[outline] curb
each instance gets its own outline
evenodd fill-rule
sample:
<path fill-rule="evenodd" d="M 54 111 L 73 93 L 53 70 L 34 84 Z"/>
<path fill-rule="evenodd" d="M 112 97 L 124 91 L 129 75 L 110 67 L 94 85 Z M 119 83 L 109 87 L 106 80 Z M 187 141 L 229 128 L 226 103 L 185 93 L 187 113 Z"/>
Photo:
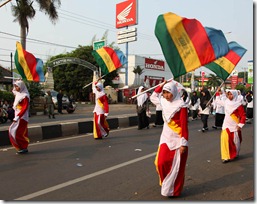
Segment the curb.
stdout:
<path fill-rule="evenodd" d="M 93 133 L 93 121 L 85 121 L 73 122 L 69 121 L 71 122 L 62 122 L 54 124 L 44 125 L 37 125 L 29 126 L 28 129 L 28 135 L 31 143 L 49 139 L 59 138 L 62 137 L 75 136 L 80 134 Z M 116 118 L 107 118 L 107 121 L 111 130 L 114 129 L 122 128 L 126 128 L 132 126 L 137 126 L 138 124 L 137 116 L 129 116 L 125 117 L 125 116 Z M 0 142 L 0 146 L 7 146 L 11 145 L 9 138 L 8 132 L 8 128 L 5 130 L 1 130 L 0 133 L 1 137 Z M 152 114 L 150 119 L 149 122 L 151 123 L 155 121 L 155 114 Z"/>

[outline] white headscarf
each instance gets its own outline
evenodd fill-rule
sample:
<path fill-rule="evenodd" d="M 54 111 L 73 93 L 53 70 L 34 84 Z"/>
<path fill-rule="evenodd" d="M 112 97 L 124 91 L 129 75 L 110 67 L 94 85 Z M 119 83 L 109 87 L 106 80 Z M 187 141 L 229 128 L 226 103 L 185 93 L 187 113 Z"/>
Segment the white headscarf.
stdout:
<path fill-rule="evenodd" d="M 233 96 L 233 99 L 231 100 L 227 99 L 225 105 L 225 113 L 230 115 L 231 114 L 242 104 L 238 99 L 238 91 L 236 90 L 231 90 L 227 89 L 226 92 L 228 92 L 226 93 L 231 92 Z"/>
<path fill-rule="evenodd" d="M 100 91 L 95 90 L 97 91 L 95 91 L 96 96 L 96 100 L 97 99 L 103 96 L 104 94 L 105 96 L 104 87 L 103 89 L 103 84 L 100 82 L 96 82 L 98 83 L 94 85 L 99 88 L 100 88 Z"/>
<path fill-rule="evenodd" d="M 145 94 L 141 94 L 141 95 L 137 97 L 137 104 L 138 106 L 142 106 L 147 99 L 148 97 L 147 93 L 143 93 Z M 142 89 L 145 87 L 141 86 L 140 86 L 138 90 L 138 94 L 142 92 Z"/>
<path fill-rule="evenodd" d="M 13 105 L 14 110 L 20 101 L 21 102 L 25 97 L 29 97 L 28 98 L 30 101 L 30 96 L 26 86 L 24 82 L 22 80 L 18 80 L 13 83 L 18 86 L 19 88 L 20 86 L 20 90 L 19 92 L 15 90 L 15 87 L 13 90 L 13 94 L 15 95 L 15 99 Z"/>
<path fill-rule="evenodd" d="M 165 90 L 173 94 L 173 97 L 171 101 L 166 100 L 162 95 L 161 100 L 161 105 L 163 110 L 162 114 L 163 113 L 164 120 L 167 122 L 171 121 L 170 120 L 174 115 L 177 112 L 184 106 L 184 102 L 180 97 L 180 93 L 179 95 L 178 89 L 175 82 L 171 81 L 171 82 L 165 84 L 163 88 L 163 90 Z"/>

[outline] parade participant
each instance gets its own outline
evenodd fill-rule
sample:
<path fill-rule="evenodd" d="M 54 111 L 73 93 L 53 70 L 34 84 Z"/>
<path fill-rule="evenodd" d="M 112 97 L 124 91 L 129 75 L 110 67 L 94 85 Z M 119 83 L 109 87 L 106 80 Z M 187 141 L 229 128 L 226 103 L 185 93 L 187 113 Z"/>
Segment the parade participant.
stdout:
<path fill-rule="evenodd" d="M 53 120 L 54 118 L 55 120 L 54 109 L 54 103 L 52 99 L 52 96 L 50 91 L 47 91 L 46 101 L 45 101 L 47 108 L 48 116 L 50 120 L 52 115 Z"/>
<path fill-rule="evenodd" d="M 147 93 L 143 93 L 137 97 L 137 106 L 136 106 L 138 118 L 138 130 L 144 129 L 145 128 L 149 129 L 149 120 L 147 116 L 146 112 L 149 111 L 149 97 Z M 140 86 L 138 90 L 138 94 L 144 91 L 145 90 L 143 86 Z"/>
<path fill-rule="evenodd" d="M 14 83 L 14 87 L 13 92 L 15 96 L 15 99 L 13 104 L 13 108 L 15 111 L 15 116 L 12 123 L 9 128 L 9 136 L 11 144 L 14 146 L 19 154 L 27 153 L 28 151 L 29 138 L 28 137 L 28 128 L 29 112 L 29 108 L 30 96 L 26 86 L 24 82 L 20 80 L 19 80 Z"/>
<path fill-rule="evenodd" d="M 201 92 L 200 100 L 199 113 L 201 117 L 201 119 L 203 126 L 201 130 L 199 131 L 206 132 L 204 131 L 208 130 L 208 119 L 210 112 L 210 108 L 211 104 L 210 102 L 211 96 L 209 91 L 205 88 L 203 88 Z M 208 103 L 209 101 L 209 105 Z"/>
<path fill-rule="evenodd" d="M 162 107 L 164 124 L 160 139 L 158 150 L 155 160 L 155 164 L 157 172 L 159 176 L 161 188 L 161 195 L 171 197 L 180 196 L 183 189 L 184 184 L 185 172 L 186 163 L 188 155 L 188 121 L 185 119 L 188 117 L 187 106 L 181 98 L 177 88 L 174 82 L 169 82 L 165 81 L 161 84 L 155 89 L 155 93 L 151 99 L 152 103 L 156 104 L 160 103 Z M 159 94 L 161 96 L 159 99 Z"/>
<path fill-rule="evenodd" d="M 63 114 L 62 109 L 62 101 L 63 95 L 62 90 L 59 90 L 58 94 L 57 95 L 57 101 L 58 109 L 58 113 Z"/>
<path fill-rule="evenodd" d="M 162 115 L 162 108 L 160 103 L 158 103 L 154 106 L 156 106 L 156 110 L 155 123 L 153 126 L 153 127 L 162 126 L 163 126 L 164 123 Z M 154 91 L 150 97 L 150 101 L 152 97 L 155 97 L 155 95 L 159 94 L 155 92 Z"/>
<path fill-rule="evenodd" d="M 108 97 L 106 95 L 104 91 L 103 85 L 101 82 L 97 81 L 93 87 L 93 92 L 95 95 L 95 107 L 93 111 L 94 115 L 94 127 L 93 131 L 94 139 L 102 139 L 102 137 L 107 137 L 109 134 L 109 126 L 107 121 L 106 120 L 107 117 L 109 113 Z"/>
<path fill-rule="evenodd" d="M 192 120 L 197 120 L 198 111 L 200 103 L 200 100 L 198 96 L 197 97 L 197 92 L 195 91 L 193 91 L 190 102 L 190 106 L 189 109 L 191 110 Z"/>
<path fill-rule="evenodd" d="M 246 107 L 246 111 L 247 123 L 250 124 L 251 124 L 253 117 L 253 93 L 252 91 L 248 91 L 245 97 L 247 106 Z"/>
<path fill-rule="evenodd" d="M 241 129 L 244 125 L 246 120 L 245 112 L 244 108 L 242 104 L 237 98 L 238 94 L 237 90 L 226 90 L 227 96 L 227 98 L 224 102 L 225 113 L 225 117 L 222 128 L 221 137 L 221 158 L 223 163 L 225 163 L 238 157 L 242 140 L 242 134 Z"/>
<path fill-rule="evenodd" d="M 225 90 L 223 90 L 219 88 L 215 95 L 215 98 L 213 102 L 213 110 L 215 110 L 215 125 L 214 125 L 211 127 L 215 129 L 220 128 L 222 128 L 223 123 L 225 115 L 224 109 L 224 105 L 222 103 L 218 103 L 219 100 L 224 100 L 222 101 L 226 100 L 226 95 L 224 91 Z"/>

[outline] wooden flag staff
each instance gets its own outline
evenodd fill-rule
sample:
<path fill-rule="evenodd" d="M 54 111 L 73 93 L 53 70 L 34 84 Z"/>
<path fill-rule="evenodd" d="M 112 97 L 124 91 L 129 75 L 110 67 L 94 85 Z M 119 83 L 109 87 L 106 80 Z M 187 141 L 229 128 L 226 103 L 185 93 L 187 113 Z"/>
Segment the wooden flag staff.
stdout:
<path fill-rule="evenodd" d="M 133 97 L 130 98 L 133 99 L 147 92 L 156 88 L 161 84 L 165 82 L 163 82 L 159 84 L 144 91 L 139 93 L 138 94 L 133 96 Z M 174 79 L 172 78 L 168 80 L 166 81 L 169 82 L 170 82 Z"/>

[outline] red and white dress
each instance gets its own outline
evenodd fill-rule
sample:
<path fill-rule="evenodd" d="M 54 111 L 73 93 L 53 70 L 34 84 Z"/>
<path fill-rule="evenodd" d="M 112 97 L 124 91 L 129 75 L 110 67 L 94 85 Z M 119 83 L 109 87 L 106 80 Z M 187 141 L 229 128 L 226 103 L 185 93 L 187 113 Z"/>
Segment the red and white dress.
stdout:
<path fill-rule="evenodd" d="M 15 94 L 15 99 L 13 104 L 13 108 L 15 111 L 15 116 L 13 120 L 14 122 L 10 125 L 9 130 L 9 137 L 11 144 L 15 147 L 18 152 L 22 150 L 27 150 L 29 142 L 28 133 L 29 110 L 29 104 L 30 98 L 29 93 L 23 81 L 19 80 L 14 83 L 16 85 L 20 87 L 20 93 L 15 90 L 13 90 L 14 96 Z"/>
<path fill-rule="evenodd" d="M 243 106 L 241 102 L 237 99 L 238 94 L 237 90 L 226 90 L 233 94 L 233 100 L 226 99 L 224 103 L 225 112 L 225 116 L 222 128 L 220 146 L 221 144 L 221 159 L 224 160 L 232 160 L 239 156 L 239 153 L 242 140 L 242 134 L 241 130 L 238 130 L 238 127 L 242 128 L 244 126 L 246 119 L 245 111 Z"/>
<path fill-rule="evenodd" d="M 109 133 L 109 126 L 107 121 L 106 118 L 108 116 L 109 112 L 108 98 L 104 92 L 103 86 L 102 83 L 99 82 L 94 85 L 100 88 L 100 91 L 97 91 L 95 87 L 93 87 L 93 91 L 95 94 L 95 107 L 93 111 L 94 115 L 94 119 L 93 134 L 95 139 L 102 139 L 102 137 L 107 137 Z"/>
<path fill-rule="evenodd" d="M 178 91 L 174 82 L 170 82 L 164 85 L 163 90 L 168 91 L 174 95 L 172 101 L 167 101 L 163 96 L 159 97 L 163 89 L 160 86 L 155 89 L 155 94 L 152 95 L 150 99 L 155 105 L 160 104 L 162 107 L 162 109 L 164 124 L 160 139 L 158 150 L 156 157 L 155 162 L 156 169 L 159 176 L 161 188 L 161 194 L 164 196 L 179 196 L 183 189 L 184 184 L 185 172 L 186 163 L 188 155 L 188 125 L 187 120 L 188 116 L 187 107 L 183 100 L 180 99 L 180 95 Z M 183 153 L 180 152 L 180 147 L 182 146 L 186 147 L 186 151 Z"/>

